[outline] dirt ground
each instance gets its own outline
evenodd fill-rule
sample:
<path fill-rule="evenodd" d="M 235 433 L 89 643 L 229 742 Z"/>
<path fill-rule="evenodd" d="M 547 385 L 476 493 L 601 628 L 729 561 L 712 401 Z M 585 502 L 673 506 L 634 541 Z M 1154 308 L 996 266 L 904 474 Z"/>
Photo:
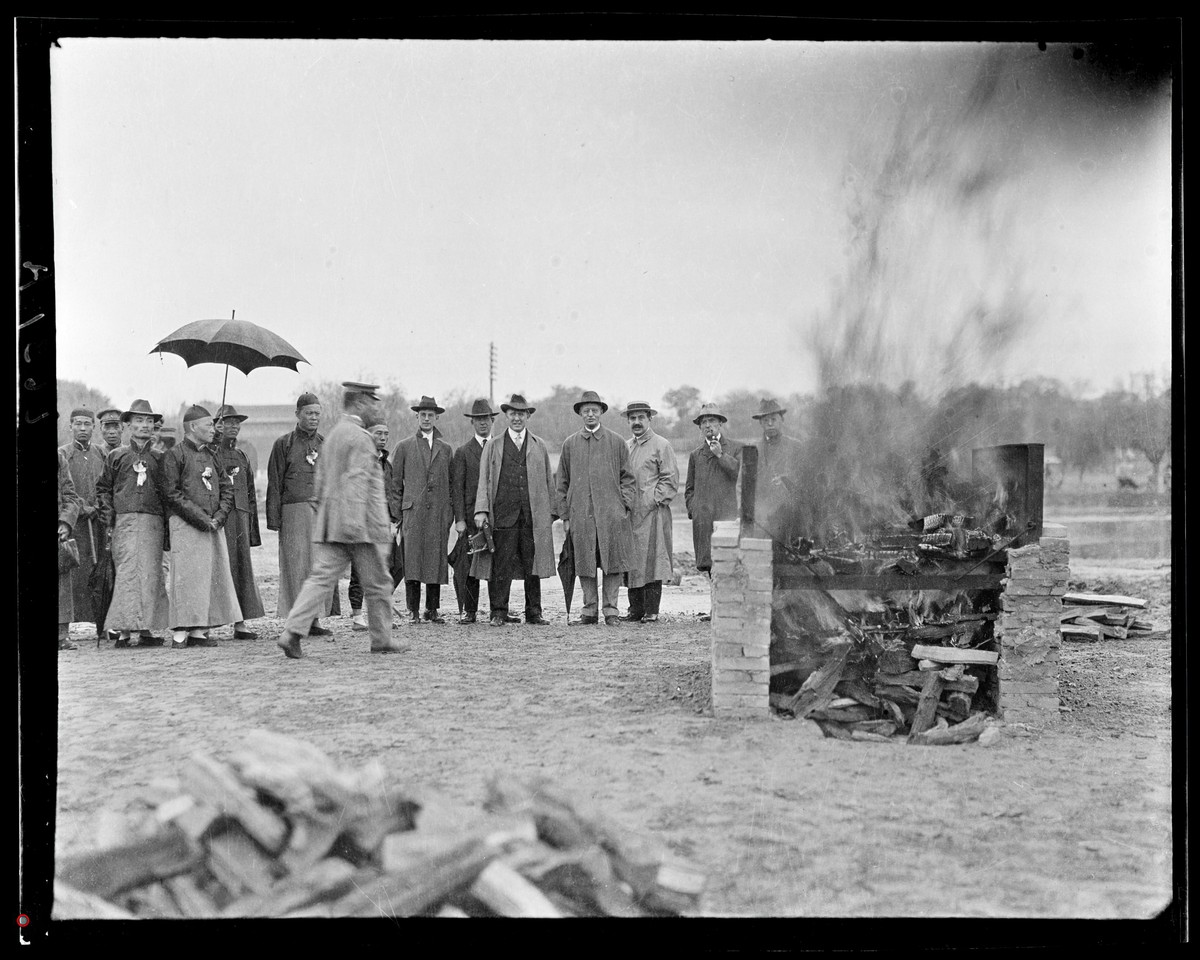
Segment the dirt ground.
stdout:
<path fill-rule="evenodd" d="M 1168 905 L 1172 876 L 1169 562 L 1132 560 L 1072 564 L 1075 583 L 1146 597 L 1161 632 L 1127 640 L 1063 647 L 1062 712 L 1042 729 L 1008 726 L 997 744 L 938 747 L 826 740 L 808 720 L 718 721 L 707 714 L 709 625 L 696 619 L 708 606 L 708 581 L 694 575 L 664 592 L 664 623 L 568 628 L 558 580 L 543 581 L 548 626 L 394 626 L 412 650 L 394 658 L 369 655 L 367 633 L 352 632 L 347 618 L 329 618 L 335 638 L 305 640 L 306 660 L 288 661 L 274 644 L 280 621 L 258 620 L 259 641 L 224 641 L 216 649 L 97 649 L 94 643 L 59 655 L 59 768 L 56 848 L 59 854 L 111 842 L 122 817 L 156 779 L 173 776 L 192 750 L 222 755 L 249 729 L 263 727 L 309 739 L 345 765 L 378 758 L 402 780 L 425 784 L 467 804 L 480 805 L 491 772 L 544 777 L 599 805 L 619 823 L 654 834 L 709 868 L 704 914 L 754 916 L 1150 917 Z M 275 535 L 254 554 L 266 607 L 275 610 L 277 575 Z M 513 609 L 521 607 L 519 583 L 514 585 Z"/>

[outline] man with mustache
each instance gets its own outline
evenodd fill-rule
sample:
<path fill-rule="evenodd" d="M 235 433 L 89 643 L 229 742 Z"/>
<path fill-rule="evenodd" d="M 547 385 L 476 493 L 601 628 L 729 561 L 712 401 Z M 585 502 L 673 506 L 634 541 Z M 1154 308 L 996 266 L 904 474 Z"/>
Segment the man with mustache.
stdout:
<path fill-rule="evenodd" d="M 752 416 L 762 428 L 762 439 L 758 446 L 755 523 L 776 541 L 787 545 L 797 534 L 793 493 L 798 482 L 803 460 L 802 445 L 800 441 L 784 434 L 784 418 L 787 412 L 774 398 L 762 398 L 759 413 Z"/>
<path fill-rule="evenodd" d="M 670 504 L 677 492 L 679 477 L 676 457 L 670 443 L 653 431 L 652 422 L 657 413 L 644 401 L 629 403 L 624 413 L 633 436 L 626 442 L 629 453 L 629 468 L 636 478 L 637 496 L 632 515 L 633 562 L 626 576 L 630 608 L 623 620 L 634 622 L 653 622 L 658 620 L 663 580 L 673 580 L 672 551 L 672 518 Z"/>
<path fill-rule="evenodd" d="M 697 570 L 711 572 L 711 540 L 714 521 L 738 518 L 737 487 L 743 444 L 724 436 L 722 431 L 727 419 L 716 404 L 704 404 L 693 422 L 699 429 L 703 443 L 689 454 L 688 474 L 685 487 L 685 500 L 688 516 L 693 522 L 693 540 Z M 706 613 L 701 619 L 710 619 Z"/>

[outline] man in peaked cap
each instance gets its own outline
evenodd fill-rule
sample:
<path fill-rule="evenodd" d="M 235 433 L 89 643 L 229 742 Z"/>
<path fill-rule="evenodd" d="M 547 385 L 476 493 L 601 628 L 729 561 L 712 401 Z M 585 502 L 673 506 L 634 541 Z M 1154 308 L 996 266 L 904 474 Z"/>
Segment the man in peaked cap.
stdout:
<path fill-rule="evenodd" d="M 316 395 L 306 392 L 297 397 L 296 408 L 297 427 L 274 442 L 267 466 L 266 518 L 268 529 L 278 531 L 279 591 L 276 617 L 286 618 L 311 568 L 312 523 L 317 509 L 314 491 L 317 465 L 325 438 L 318 430 L 322 413 L 322 405 Z M 332 632 L 320 625 L 318 618 L 339 610 L 335 583 L 324 610 L 320 610 L 308 635 L 330 636 Z"/>
<path fill-rule="evenodd" d="M 393 453 L 392 487 L 389 496 L 393 513 L 400 514 L 406 602 L 411 624 L 419 624 L 423 618 L 420 609 L 421 584 L 425 585 L 424 621 L 440 624 L 445 622 L 438 612 L 440 601 L 440 585 L 448 583 L 447 544 L 453 517 L 450 489 L 450 465 L 454 452 L 435 427 L 438 417 L 445 412 L 432 397 L 423 395 L 419 403 L 411 407 L 417 418 L 418 429 L 415 435 L 400 442 Z"/>
<path fill-rule="evenodd" d="M 653 622 L 658 620 L 663 580 L 673 580 L 672 519 L 670 504 L 678 492 L 679 474 L 675 453 L 669 441 L 653 432 L 652 421 L 658 412 L 643 400 L 629 403 L 624 413 L 632 435 L 626 442 L 629 453 L 629 466 L 638 487 L 632 516 L 633 560 L 626 578 L 630 606 L 624 620 Z"/>
<path fill-rule="evenodd" d="M 101 411 L 97 414 L 97 419 L 101 436 L 101 440 L 97 445 L 106 457 L 123 444 L 123 431 L 124 425 L 123 412 L 114 408 L 109 408 Z"/>
<path fill-rule="evenodd" d="M 481 458 L 498 412 L 492 409 L 488 400 L 481 398 L 475 400 L 470 411 L 463 415 L 472 422 L 473 436 L 454 451 L 450 474 L 451 502 L 457 533 L 460 538 L 468 538 L 478 533 L 474 518 L 479 482 Z M 469 569 L 463 579 L 464 595 L 458 598 L 461 609 L 460 623 L 467 624 L 477 622 L 480 579 L 470 576 Z M 465 557 L 460 562 L 469 567 L 471 558 Z M 456 576 L 456 589 L 460 577 Z"/>
<path fill-rule="evenodd" d="M 478 481 L 474 505 L 474 524 L 478 530 L 486 521 L 492 529 L 494 552 L 478 552 L 472 557 L 471 572 L 475 578 L 488 580 L 490 624 L 502 627 L 511 620 L 508 615 L 512 579 L 521 578 L 524 586 L 525 622 L 531 625 L 546 625 L 541 602 L 541 578 L 555 576 L 553 533 L 555 495 L 548 451 L 545 442 L 527 429 L 527 422 L 536 410 L 522 395 L 516 394 L 500 406 L 510 425 L 501 435 L 487 440 L 481 452 Z"/>
<path fill-rule="evenodd" d="M 102 623 L 96 623 L 97 613 L 93 609 L 91 586 L 92 573 L 103 552 L 103 540 L 99 533 L 96 486 L 105 466 L 105 454 L 93 440 L 95 416 L 91 408 L 79 407 L 71 411 L 70 426 L 73 439 L 57 449 L 66 457 L 75 493 L 82 503 L 72 533 L 78 547 L 80 563 L 71 572 L 74 622 L 89 622 L 95 624 L 97 634 L 102 628 Z"/>
<path fill-rule="evenodd" d="M 584 600 L 580 618 L 575 624 L 595 624 L 601 612 L 596 568 L 603 570 L 603 617 L 607 626 L 619 623 L 618 596 L 622 576 L 633 566 L 633 550 L 631 517 L 636 495 L 636 480 L 629 466 L 629 449 L 619 436 L 601 425 L 600 418 L 609 407 L 595 391 L 585 391 L 573 408 L 583 421 L 583 427 L 564 441 L 559 462 L 557 482 L 557 512 L 564 522 L 564 532 L 570 536 Z"/>
<path fill-rule="evenodd" d="M 105 622 L 109 630 L 117 632 L 116 647 L 129 647 L 134 637 L 138 637 L 138 646 L 162 646 L 163 639 L 153 633 L 169 627 L 169 604 L 164 577 L 165 509 L 161 491 L 163 484 L 161 455 L 153 446 L 153 426 L 163 420 L 145 399 L 135 399 L 121 418 L 131 426 L 129 441 L 108 457 L 101 477 L 97 484 L 97 496 L 102 522 L 111 532 L 111 548 L 115 571 L 114 591 Z"/>
<path fill-rule="evenodd" d="M 222 405 L 213 421 L 220 437 L 214 445 L 215 455 L 232 482 L 234 497 L 234 507 L 224 528 L 230 560 L 230 569 L 243 619 L 234 624 L 234 639 L 257 639 L 257 633 L 247 629 L 245 621 L 264 617 L 265 611 L 258 591 L 253 569 L 251 548 L 261 545 L 253 469 L 246 454 L 236 446 L 242 423 L 248 418 L 230 405 Z"/>
<path fill-rule="evenodd" d="M 803 461 L 803 449 L 800 441 L 784 434 L 784 418 L 787 412 L 773 397 L 762 398 L 759 412 L 753 416 L 762 429 L 762 440 L 757 444 L 758 452 L 755 510 L 755 522 L 775 540 L 788 544 L 798 532 L 795 528 L 795 512 L 793 494 L 799 479 Z"/>
<path fill-rule="evenodd" d="M 704 404 L 693 421 L 700 431 L 702 442 L 689 456 L 688 474 L 685 487 L 685 499 L 688 516 L 693 522 L 693 540 L 697 570 L 711 571 L 711 539 L 714 521 L 736 519 L 738 515 L 737 496 L 737 481 L 740 468 L 743 444 L 723 436 L 723 429 L 728 420 L 716 404 Z"/>
<path fill-rule="evenodd" d="M 306 579 L 277 642 L 288 658 L 302 658 L 301 642 L 332 589 L 351 563 L 357 567 L 364 589 L 371 640 L 370 652 L 385 654 L 402 652 L 408 648 L 392 640 L 390 598 L 393 585 L 384 558 L 392 537 L 382 473 L 366 423 L 376 419 L 378 397 L 376 385 L 348 382 L 343 384 L 343 416 L 330 433 L 316 477 L 317 512 L 315 516 L 312 571 Z"/>
<path fill-rule="evenodd" d="M 207 636 L 209 628 L 243 620 L 230 570 L 227 541 L 222 529 L 233 509 L 233 486 L 210 445 L 214 433 L 213 418 L 206 408 L 194 405 L 184 415 L 185 438 L 163 456 L 162 496 L 169 512 L 170 565 L 169 620 L 174 632 L 172 648 L 217 646 L 217 641 Z"/>

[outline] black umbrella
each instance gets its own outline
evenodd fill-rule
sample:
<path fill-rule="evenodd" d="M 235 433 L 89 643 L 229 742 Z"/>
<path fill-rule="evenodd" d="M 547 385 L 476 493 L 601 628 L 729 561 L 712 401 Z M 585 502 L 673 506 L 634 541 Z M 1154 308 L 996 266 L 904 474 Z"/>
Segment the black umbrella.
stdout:
<path fill-rule="evenodd" d="M 95 563 L 89 576 L 89 590 L 96 624 L 97 642 L 104 636 L 104 625 L 112 600 L 115 587 L 115 564 L 111 549 L 111 532 L 102 523 L 101 528 L 103 532 L 100 546 L 96 551 Z M 95 526 L 93 525 L 93 544 L 95 545 Z"/>
<path fill-rule="evenodd" d="M 229 366 L 233 366 L 248 375 L 254 369 L 271 366 L 287 368 L 296 371 L 298 362 L 308 362 L 290 343 L 267 329 L 247 321 L 236 321 L 231 315 L 230 319 L 199 320 L 186 324 L 159 341 L 149 352 L 169 352 L 181 356 L 189 367 L 201 363 L 224 363 L 226 367 L 221 403 L 224 405 Z"/>
<path fill-rule="evenodd" d="M 453 584 L 460 615 L 462 614 L 467 596 L 467 586 L 466 582 L 469 575 L 470 563 L 470 557 L 468 553 L 468 538 L 465 532 L 459 534 L 454 546 L 448 555 L 448 562 L 454 571 L 453 578 Z"/>
<path fill-rule="evenodd" d="M 576 576 L 575 561 L 571 537 L 567 534 L 559 559 L 557 568 L 564 592 L 564 597 L 568 620 L 569 620 Z"/>

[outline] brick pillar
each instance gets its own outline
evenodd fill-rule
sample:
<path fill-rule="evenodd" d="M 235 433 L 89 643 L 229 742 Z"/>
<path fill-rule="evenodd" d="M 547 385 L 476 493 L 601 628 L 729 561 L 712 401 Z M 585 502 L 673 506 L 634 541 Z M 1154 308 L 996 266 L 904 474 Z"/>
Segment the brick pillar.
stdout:
<path fill-rule="evenodd" d="M 1058 675 L 1061 645 L 1060 620 L 1062 595 L 1066 592 L 1069 572 L 1069 543 L 1064 526 L 1045 523 L 1040 541 L 1008 552 L 1007 577 L 996 627 L 1000 656 L 998 664 L 999 703 L 1002 716 L 1009 722 L 1043 722 L 1059 717 Z"/>
<path fill-rule="evenodd" d="M 712 704 L 715 717 L 767 718 L 769 714 L 769 654 L 772 587 L 772 545 L 769 539 L 739 538 L 739 524 L 736 520 L 715 523 L 712 541 Z"/>

